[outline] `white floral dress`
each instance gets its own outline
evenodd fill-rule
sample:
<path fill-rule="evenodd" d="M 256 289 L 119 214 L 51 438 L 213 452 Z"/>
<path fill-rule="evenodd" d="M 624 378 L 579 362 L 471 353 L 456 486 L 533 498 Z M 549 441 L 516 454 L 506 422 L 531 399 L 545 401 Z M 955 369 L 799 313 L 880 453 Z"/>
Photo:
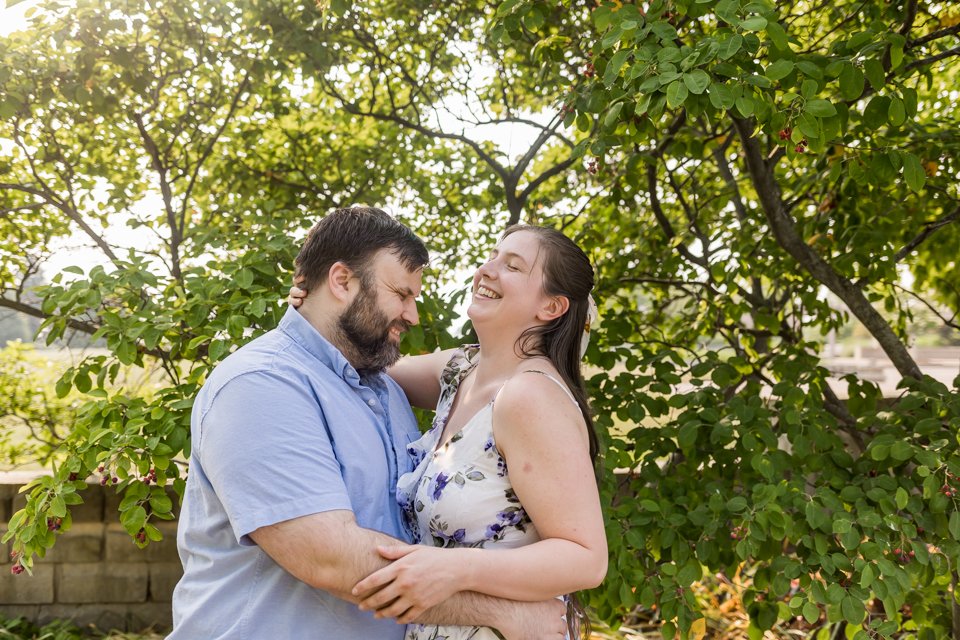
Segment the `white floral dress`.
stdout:
<path fill-rule="evenodd" d="M 442 547 L 510 548 L 531 544 L 540 539 L 535 527 L 520 503 L 511 485 L 506 464 L 494 441 L 492 425 L 493 401 L 481 408 L 448 442 L 438 449 L 437 444 L 445 426 L 460 382 L 476 364 L 479 351 L 476 346 L 466 346 L 456 352 L 446 366 L 441 377 L 441 393 L 432 427 L 423 437 L 407 446 L 408 452 L 413 458 L 415 469 L 399 478 L 396 495 L 403 511 L 405 523 L 415 542 Z M 405 640 L 493 640 L 503 637 L 488 627 L 443 626 L 410 624 L 407 628 Z"/>

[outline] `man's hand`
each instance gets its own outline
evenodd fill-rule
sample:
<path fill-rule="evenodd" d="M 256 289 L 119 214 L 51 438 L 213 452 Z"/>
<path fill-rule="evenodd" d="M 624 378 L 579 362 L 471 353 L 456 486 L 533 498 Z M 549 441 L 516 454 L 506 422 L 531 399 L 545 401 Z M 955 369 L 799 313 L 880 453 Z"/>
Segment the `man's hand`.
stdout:
<path fill-rule="evenodd" d="M 497 630 L 507 640 L 555 640 L 566 637 L 567 628 L 565 603 L 559 599 L 551 599 L 543 602 L 525 603 L 519 603 L 512 609 L 512 613 L 504 622 L 497 625 Z"/>

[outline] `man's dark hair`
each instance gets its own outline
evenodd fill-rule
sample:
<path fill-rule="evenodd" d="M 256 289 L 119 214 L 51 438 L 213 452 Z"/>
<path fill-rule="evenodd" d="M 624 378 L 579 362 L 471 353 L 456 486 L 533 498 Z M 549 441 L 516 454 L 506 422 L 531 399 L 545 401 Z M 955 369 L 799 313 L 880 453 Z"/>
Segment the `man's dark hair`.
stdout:
<path fill-rule="evenodd" d="M 304 277 L 302 287 L 311 292 L 327 276 L 332 265 L 341 261 L 363 279 L 369 262 L 375 253 L 383 249 L 391 250 L 410 272 L 427 265 L 429 254 L 423 242 L 408 228 L 381 209 L 370 207 L 352 207 L 334 210 L 312 227 L 295 261 L 295 278 Z"/>

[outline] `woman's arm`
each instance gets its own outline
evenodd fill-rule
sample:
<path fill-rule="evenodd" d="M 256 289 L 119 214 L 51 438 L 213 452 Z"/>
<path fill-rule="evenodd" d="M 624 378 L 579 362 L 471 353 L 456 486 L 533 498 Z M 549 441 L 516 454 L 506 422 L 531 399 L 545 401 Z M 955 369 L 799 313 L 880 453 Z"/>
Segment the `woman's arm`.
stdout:
<path fill-rule="evenodd" d="M 474 591 L 516 600 L 538 600 L 597 586 L 606 575 L 607 549 L 600 504 L 585 427 L 579 410 L 556 384 L 539 374 L 530 373 L 514 377 L 501 391 L 494 406 L 493 425 L 498 449 L 506 459 L 514 491 L 542 537 L 539 542 L 514 549 L 443 549 L 418 545 L 381 549 L 381 555 L 395 562 L 357 584 L 355 593 L 362 594 L 381 589 L 361 602 L 363 609 L 379 609 L 377 616 L 396 617 L 403 623 L 420 610 L 456 591 Z"/>
<path fill-rule="evenodd" d="M 449 349 L 428 354 L 413 356 L 404 356 L 395 364 L 387 370 L 388 375 L 398 383 L 405 393 L 410 404 L 415 407 L 430 410 L 436 409 L 440 394 L 440 378 L 442 371 L 454 353 L 455 349 Z"/>

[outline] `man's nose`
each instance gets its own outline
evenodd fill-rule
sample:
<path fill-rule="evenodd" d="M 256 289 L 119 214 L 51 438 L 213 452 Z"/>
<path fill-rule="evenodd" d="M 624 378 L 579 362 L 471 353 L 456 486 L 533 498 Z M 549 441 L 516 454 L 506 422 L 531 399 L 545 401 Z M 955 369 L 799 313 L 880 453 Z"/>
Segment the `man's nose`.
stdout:
<path fill-rule="evenodd" d="M 410 300 L 405 306 L 401 318 L 411 326 L 419 324 L 419 315 L 416 300 Z"/>

